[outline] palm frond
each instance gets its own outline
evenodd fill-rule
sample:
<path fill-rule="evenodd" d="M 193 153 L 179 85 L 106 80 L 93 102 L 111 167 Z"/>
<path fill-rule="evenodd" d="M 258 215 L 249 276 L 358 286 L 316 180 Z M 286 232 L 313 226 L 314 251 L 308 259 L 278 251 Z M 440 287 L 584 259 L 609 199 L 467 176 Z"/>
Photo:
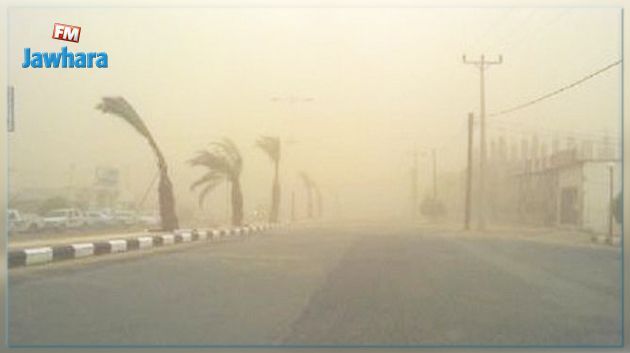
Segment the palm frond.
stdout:
<path fill-rule="evenodd" d="M 239 175 L 242 169 L 242 158 L 239 151 L 237 145 L 230 139 L 225 137 L 220 140 L 213 142 L 210 144 L 213 148 L 212 154 L 214 154 L 223 156 L 228 162 L 230 166 L 231 174 L 235 177 Z"/>
<path fill-rule="evenodd" d="M 304 184 L 309 190 L 311 188 L 315 185 L 314 184 L 311 178 L 304 172 L 300 172 L 299 174 L 300 178 Z"/>
<path fill-rule="evenodd" d="M 205 199 L 210 192 L 215 189 L 217 185 L 221 182 L 215 182 L 217 183 L 212 183 L 208 184 L 205 188 L 203 188 L 198 197 L 198 201 L 200 209 L 201 208 L 203 208 L 203 204 L 205 200 Z"/>
<path fill-rule="evenodd" d="M 103 97 L 101 102 L 95 108 L 107 114 L 112 114 L 123 119 L 131 125 L 138 132 L 142 135 L 148 138 L 152 138 L 148 129 L 145 124 L 130 104 L 122 97 Z"/>
<path fill-rule="evenodd" d="M 277 137 L 266 136 L 262 136 L 256 141 L 256 146 L 263 150 L 274 163 L 277 163 L 280 159 L 280 139 Z"/>
<path fill-rule="evenodd" d="M 232 173 L 232 167 L 230 162 L 224 155 L 215 152 L 203 151 L 199 151 L 196 156 L 188 161 L 191 166 L 202 166 L 221 174 L 228 175 Z"/>
<path fill-rule="evenodd" d="M 219 184 L 226 179 L 225 175 L 213 170 L 211 170 L 193 183 L 190 187 L 190 190 L 193 191 L 199 186 L 205 184 L 213 185 L 215 186 Z"/>
<path fill-rule="evenodd" d="M 187 162 L 194 167 L 198 166 L 205 167 L 207 170 L 203 176 L 190 185 L 190 189 L 195 190 L 200 186 L 205 185 L 199 196 L 200 208 L 206 196 L 218 185 L 227 179 L 234 185 L 238 180 L 242 167 L 242 159 L 237 147 L 230 139 L 225 138 L 218 141 L 212 142 L 210 150 L 206 150 L 198 151 L 196 155 Z"/>

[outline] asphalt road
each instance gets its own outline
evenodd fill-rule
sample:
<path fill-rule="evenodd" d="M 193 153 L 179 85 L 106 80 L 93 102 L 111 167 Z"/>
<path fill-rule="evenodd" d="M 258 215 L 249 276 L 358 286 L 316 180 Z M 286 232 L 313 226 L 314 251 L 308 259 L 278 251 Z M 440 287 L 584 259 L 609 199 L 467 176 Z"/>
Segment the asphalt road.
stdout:
<path fill-rule="evenodd" d="M 9 277 L 9 344 L 14 345 L 370 345 L 618 345 L 620 341 L 620 253 L 618 249 L 604 246 L 539 241 L 514 237 L 509 234 L 475 234 L 409 226 L 377 225 L 346 225 L 278 230 L 243 241 L 219 244 L 205 243 L 185 245 L 171 250 L 145 254 L 131 253 L 32 268 L 11 270 Z"/>

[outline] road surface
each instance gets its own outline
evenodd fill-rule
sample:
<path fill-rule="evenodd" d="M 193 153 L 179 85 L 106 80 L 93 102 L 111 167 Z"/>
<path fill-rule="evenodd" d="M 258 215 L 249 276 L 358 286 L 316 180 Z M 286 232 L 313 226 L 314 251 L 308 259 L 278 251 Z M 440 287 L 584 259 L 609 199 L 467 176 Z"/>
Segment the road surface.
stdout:
<path fill-rule="evenodd" d="M 509 233 L 479 234 L 416 226 L 384 225 L 306 226 L 299 229 L 280 229 L 242 241 L 221 244 L 197 243 L 149 253 L 124 254 L 9 271 L 9 344 L 14 345 L 426 345 L 618 345 L 620 341 L 620 250 L 612 247 L 564 242 L 549 242 L 513 237 Z"/>

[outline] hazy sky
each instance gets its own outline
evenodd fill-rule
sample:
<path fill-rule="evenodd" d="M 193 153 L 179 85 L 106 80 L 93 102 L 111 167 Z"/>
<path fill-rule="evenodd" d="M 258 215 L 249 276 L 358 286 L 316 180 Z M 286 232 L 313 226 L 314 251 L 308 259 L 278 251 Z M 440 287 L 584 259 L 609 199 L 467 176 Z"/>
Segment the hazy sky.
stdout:
<path fill-rule="evenodd" d="M 243 179 L 247 208 L 268 203 L 272 170 L 266 157 L 252 145 L 260 134 L 278 135 L 285 141 L 284 190 L 299 190 L 295 175 L 298 170 L 306 170 L 329 192 L 336 189 L 347 206 L 380 213 L 406 197 L 412 149 L 438 148 L 440 170 L 453 171 L 463 167 L 466 114 L 479 111 L 479 76 L 476 67 L 462 64 L 462 53 L 473 59 L 484 53 L 491 59 L 502 53 L 504 64 L 491 67 L 487 74 L 487 109 L 489 113 L 516 105 L 578 79 L 620 58 L 620 9 L 523 9 L 430 9 L 318 9 L 10 9 L 9 54 L 9 81 L 16 89 L 16 132 L 10 135 L 11 174 L 13 189 L 29 186 L 64 186 L 71 182 L 78 186 L 92 184 L 95 166 L 110 165 L 123 169 L 123 186 L 137 200 L 155 173 L 154 161 L 148 146 L 124 121 L 94 110 L 101 96 L 122 95 L 135 107 L 155 136 L 168 161 L 180 204 L 194 209 L 196 197 L 187 187 L 201 171 L 192 169 L 184 163 L 215 137 L 231 136 L 240 147 L 245 159 Z M 509 115 L 488 120 L 489 135 L 520 139 L 524 131 L 556 132 L 596 138 L 606 133 L 620 135 L 620 71 L 618 66 L 576 88 L 547 101 Z M 71 51 L 106 51 L 110 57 L 108 69 L 21 69 L 23 48 L 55 52 L 66 44 Z M 54 21 L 83 27 L 79 44 L 61 42 L 50 38 Z M 422 185 L 428 183 L 429 158 L 420 158 Z M 210 209 L 226 199 L 218 192 L 208 203 Z M 313 99 L 292 103 L 291 97 Z"/>

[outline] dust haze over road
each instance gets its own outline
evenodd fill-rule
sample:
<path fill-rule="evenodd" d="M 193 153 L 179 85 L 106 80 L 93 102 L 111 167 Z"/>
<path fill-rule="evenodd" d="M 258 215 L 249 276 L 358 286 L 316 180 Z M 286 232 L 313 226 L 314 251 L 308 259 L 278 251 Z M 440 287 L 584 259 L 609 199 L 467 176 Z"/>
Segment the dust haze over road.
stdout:
<path fill-rule="evenodd" d="M 525 240 L 506 234 L 476 238 L 460 231 L 442 231 L 433 227 L 387 224 L 355 225 L 344 224 L 277 231 L 241 242 L 200 246 L 159 254 L 106 260 L 83 264 L 66 264 L 37 269 L 20 269 L 11 274 L 9 291 L 11 306 L 9 338 L 12 344 L 234 345 L 433 345 L 483 344 L 532 345 L 613 345 L 620 341 L 619 251 L 605 246 L 564 244 Z"/>
<path fill-rule="evenodd" d="M 462 53 L 471 61 L 503 57 L 503 64 L 490 67 L 486 74 L 487 115 L 508 108 L 562 87 L 619 60 L 620 15 L 618 9 L 530 9 L 526 8 L 468 9 L 137 9 L 109 9 L 11 9 L 11 50 L 9 74 L 16 93 L 16 130 L 8 136 L 11 147 L 10 169 L 12 206 L 30 212 L 43 212 L 41 202 L 60 195 L 83 208 L 132 207 L 154 212 L 158 200 L 155 161 L 144 139 L 120 119 L 93 108 L 105 97 L 124 97 L 144 121 L 168 165 L 179 218 L 187 225 L 230 222 L 225 205 L 230 189 L 221 184 L 206 198 L 203 209 L 198 205 L 199 192 L 190 192 L 190 186 L 204 171 L 188 164 L 195 154 L 225 136 L 234 141 L 244 161 L 241 176 L 245 216 L 267 209 L 273 170 L 266 155 L 254 146 L 262 135 L 281 139 L 281 213 L 288 220 L 292 195 L 296 198 L 298 218 L 304 218 L 306 192 L 298 175 L 304 170 L 320 187 L 328 210 L 338 217 L 400 217 L 410 214 L 411 174 L 416 172 L 418 203 L 433 196 L 433 149 L 436 154 L 437 194 L 453 216 L 461 218 L 467 153 L 467 113 L 475 113 L 473 168 L 479 168 L 480 129 L 479 72 L 475 66 L 462 63 Z M 552 155 L 577 149 L 579 158 L 609 160 L 619 156 L 620 109 L 620 70 L 618 66 L 558 96 L 501 117 L 488 117 L 486 129 L 488 168 L 513 177 L 534 171 L 533 165 L 551 166 Z M 101 71 L 25 70 L 20 66 L 23 47 L 57 49 L 48 35 L 55 17 L 71 17 L 88 30 L 78 47 L 97 47 L 110 53 L 110 68 Z M 95 174 L 103 170 L 117 174 L 117 185 L 105 185 Z M 497 192 L 514 193 L 495 180 L 486 181 Z M 473 169 L 473 186 L 477 189 L 479 173 Z M 169 43 L 169 55 L 153 55 L 165 51 L 164 43 Z M 101 195 L 108 186 L 113 196 Z"/>
<path fill-rule="evenodd" d="M 617 346 L 621 338 L 622 201 L 621 10 L 614 8 L 268 8 L 137 8 L 17 8 L 10 10 L 9 83 L 15 99 L 14 130 L 9 135 L 9 248 L 19 255 L 9 273 L 9 342 L 15 345 L 477 345 Z M 20 65 L 22 49 L 56 52 L 60 44 L 49 36 L 53 22 L 64 16 L 85 29 L 77 49 L 108 51 L 108 69 L 80 70 L 23 69 Z M 64 262 L 54 262 L 53 245 L 61 247 Z M 29 265 L 27 250 L 35 254 L 43 265 Z M 234 236 L 225 241 L 211 237 L 221 230 Z"/>

